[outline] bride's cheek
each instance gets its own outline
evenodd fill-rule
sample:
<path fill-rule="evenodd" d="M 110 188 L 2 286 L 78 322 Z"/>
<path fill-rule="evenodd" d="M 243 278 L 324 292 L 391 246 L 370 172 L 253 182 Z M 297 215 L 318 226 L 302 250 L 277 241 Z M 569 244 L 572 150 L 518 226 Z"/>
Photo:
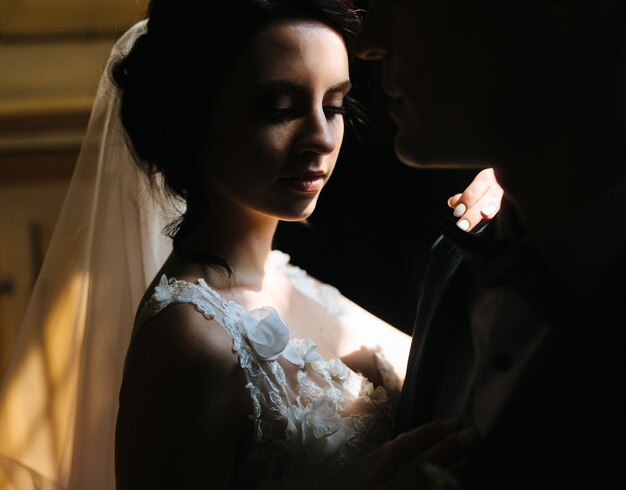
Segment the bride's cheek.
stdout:
<path fill-rule="evenodd" d="M 279 160 L 284 160 L 293 147 L 294 135 L 295 132 L 290 125 L 285 125 L 281 126 L 276 126 L 259 131 L 254 140 L 252 146 L 263 156 Z"/>

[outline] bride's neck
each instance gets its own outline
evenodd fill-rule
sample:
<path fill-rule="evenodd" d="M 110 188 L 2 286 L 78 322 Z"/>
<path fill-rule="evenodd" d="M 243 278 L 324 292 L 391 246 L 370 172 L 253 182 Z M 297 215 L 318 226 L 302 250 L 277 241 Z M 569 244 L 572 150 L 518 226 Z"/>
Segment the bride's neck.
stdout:
<path fill-rule="evenodd" d="M 222 282 L 227 282 L 230 287 L 257 290 L 262 288 L 268 265 L 274 236 L 279 220 L 260 215 L 252 216 L 239 213 L 237 215 L 221 213 L 217 216 L 207 213 L 187 235 L 181 243 L 181 249 L 195 252 L 198 257 L 203 254 L 223 257 L 231 269 L 232 276 L 226 281 L 223 274 L 216 274 L 214 270 L 207 270 L 205 276 L 219 288 Z"/>

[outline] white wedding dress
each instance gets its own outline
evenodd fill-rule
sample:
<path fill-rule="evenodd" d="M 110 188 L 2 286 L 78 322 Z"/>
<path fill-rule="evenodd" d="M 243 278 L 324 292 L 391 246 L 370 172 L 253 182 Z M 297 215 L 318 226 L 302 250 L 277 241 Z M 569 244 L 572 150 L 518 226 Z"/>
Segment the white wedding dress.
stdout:
<path fill-rule="evenodd" d="M 248 458 L 237 469 L 238 480 L 233 488 L 277 488 L 284 489 L 357 488 L 377 448 L 391 437 L 392 423 L 401 383 L 380 351 L 373 354 L 385 386 L 374 387 L 364 376 L 351 370 L 339 359 L 324 359 L 318 354 L 313 339 L 290 338 L 288 329 L 274 309 L 266 307 L 247 312 L 240 304 L 222 297 L 201 279 L 193 283 L 163 276 L 153 295 L 140 307 L 136 330 L 147 327 L 146 321 L 172 304 L 187 303 L 194 305 L 207 319 L 213 319 L 222 326 L 232 339 L 232 349 L 245 376 L 254 409 L 250 416 L 254 422 L 253 445 Z M 272 264 L 286 275 L 294 286 L 340 319 L 354 307 L 335 288 L 319 282 L 307 275 L 305 271 L 289 263 L 289 256 L 275 249 L 271 256 Z"/>

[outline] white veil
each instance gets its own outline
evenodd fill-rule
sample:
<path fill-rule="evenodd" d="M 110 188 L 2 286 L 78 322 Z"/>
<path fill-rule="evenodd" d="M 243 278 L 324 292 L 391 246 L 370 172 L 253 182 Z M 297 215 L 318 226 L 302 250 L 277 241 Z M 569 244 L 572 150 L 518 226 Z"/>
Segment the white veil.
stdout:
<path fill-rule="evenodd" d="M 0 388 L 0 490 L 70 489 L 75 490 L 114 490 L 114 431 L 124 359 L 137 306 L 146 288 L 171 250 L 171 241 L 162 235 L 162 228 L 172 218 L 171 205 L 161 197 L 156 199 L 147 179 L 132 161 L 117 112 L 119 97 L 107 74 L 111 61 L 128 50 L 145 28 L 145 19 L 125 33 L 113 48 L 100 82 L 82 148 L 63 207 Z"/>

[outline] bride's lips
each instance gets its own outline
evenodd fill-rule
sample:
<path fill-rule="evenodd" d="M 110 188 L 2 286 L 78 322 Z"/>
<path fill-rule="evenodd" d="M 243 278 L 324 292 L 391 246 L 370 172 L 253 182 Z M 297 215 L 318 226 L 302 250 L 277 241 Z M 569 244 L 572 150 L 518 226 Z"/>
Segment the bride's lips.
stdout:
<path fill-rule="evenodd" d="M 322 171 L 316 172 L 309 172 L 296 176 L 283 178 L 279 179 L 280 182 L 293 189 L 300 192 L 311 193 L 320 191 L 324 185 L 326 173 Z"/>

